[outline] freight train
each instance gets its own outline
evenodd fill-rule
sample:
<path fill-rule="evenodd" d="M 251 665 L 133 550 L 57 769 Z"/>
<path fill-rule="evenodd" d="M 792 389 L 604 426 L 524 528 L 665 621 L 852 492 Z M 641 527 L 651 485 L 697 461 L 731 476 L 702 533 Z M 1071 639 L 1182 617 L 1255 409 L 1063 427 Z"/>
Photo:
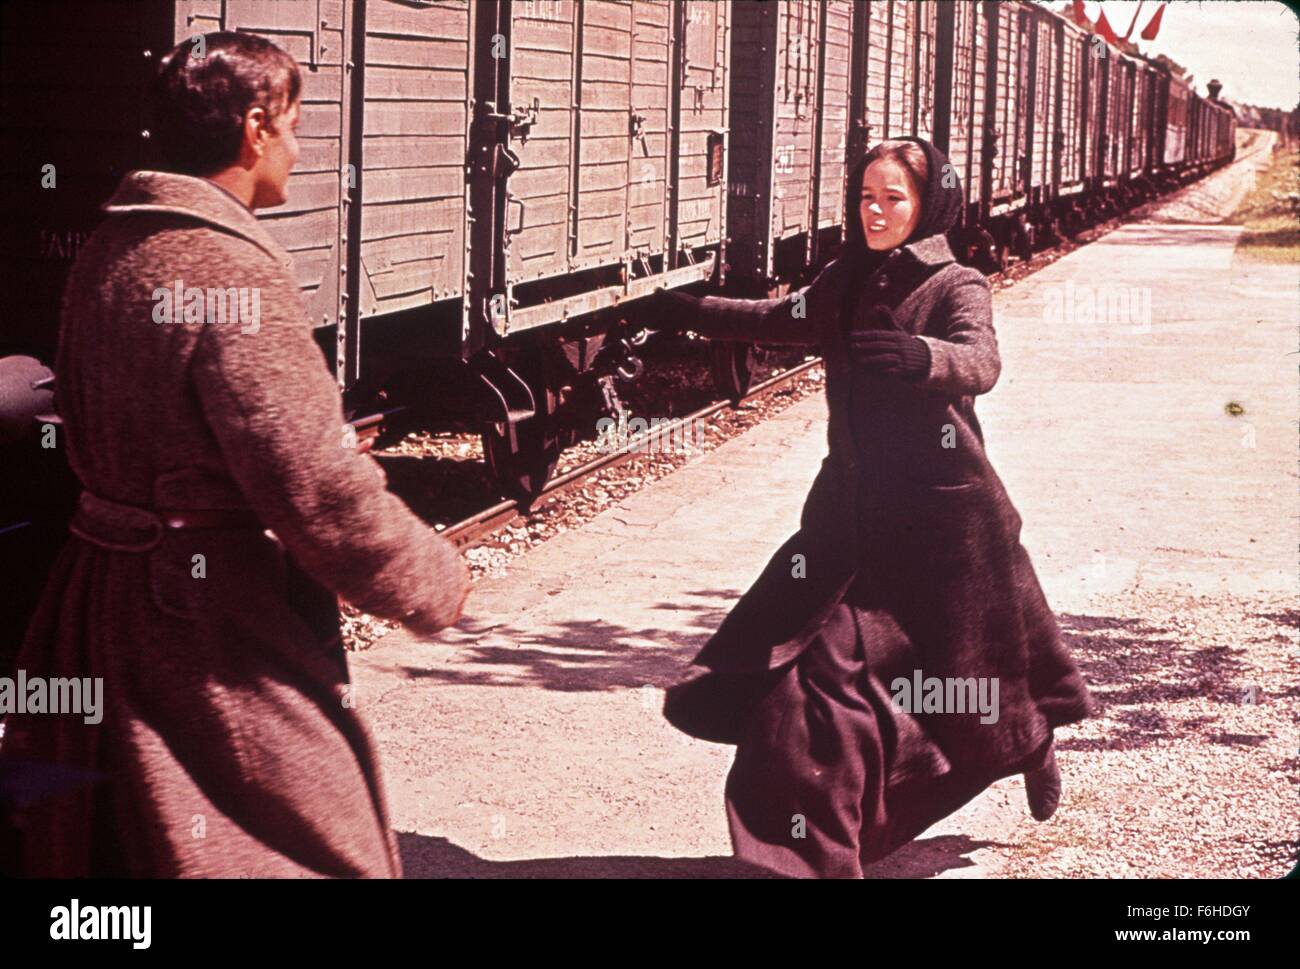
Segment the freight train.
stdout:
<path fill-rule="evenodd" d="M 1232 159 L 1235 116 L 1162 64 L 1121 50 L 1040 4 L 1015 2 L 796 0 L 727 3 L 710 0 L 181 0 L 177 2 L 16 0 L 0 6 L 6 182 L 3 247 L 7 279 L 25 281 L 9 308 L 1 351 L 50 355 L 64 273 L 120 175 L 150 162 L 145 86 L 161 53 L 188 36 L 221 29 L 261 33 L 295 55 L 304 71 L 303 152 L 285 204 L 262 214 L 269 231 L 293 253 L 309 319 L 350 407 L 363 412 L 406 407 L 408 416 L 466 420 L 481 428 L 488 457 L 504 492 L 527 493 L 541 487 L 563 444 L 618 408 L 617 383 L 639 368 L 620 322 L 637 320 L 637 300 L 657 288 L 699 284 L 762 297 L 799 283 L 834 254 L 842 233 L 845 172 L 876 141 L 909 133 L 931 138 L 958 167 L 968 204 L 954 242 L 964 260 L 991 270 L 1096 219 Z M 721 346 L 714 367 L 725 393 L 738 397 L 748 384 L 748 348 Z M 52 164 L 58 187 L 41 187 Z"/>
<path fill-rule="evenodd" d="M 801 284 L 833 255 L 842 238 L 846 172 L 876 141 L 913 133 L 933 140 L 958 168 L 967 203 L 952 243 L 961 260 L 991 271 L 1095 220 L 1226 164 L 1235 154 L 1235 116 L 1214 98 L 1201 98 L 1173 65 L 1118 47 L 1036 3 L 917 0 L 176 0 L 8 0 L 0 6 L 0 104 L 5 182 L 0 232 L 8 297 L 0 353 L 52 358 L 65 273 L 123 173 L 153 165 L 145 92 L 162 53 L 189 37 L 219 29 L 258 32 L 293 54 L 303 70 L 302 151 L 285 204 L 259 213 L 268 231 L 292 253 L 309 321 L 351 413 L 389 415 L 387 433 L 448 422 L 481 430 L 488 463 L 502 492 L 526 498 L 540 490 L 564 446 L 619 411 L 618 385 L 641 369 L 634 344 L 652 290 L 685 286 L 762 298 Z M 752 370 L 749 346 L 714 344 L 713 371 L 724 395 L 743 395 Z M 19 509 L 0 522 L 0 542 L 33 543 L 35 515 Z M 17 472 L 33 493 L 52 493 L 41 472 Z"/>

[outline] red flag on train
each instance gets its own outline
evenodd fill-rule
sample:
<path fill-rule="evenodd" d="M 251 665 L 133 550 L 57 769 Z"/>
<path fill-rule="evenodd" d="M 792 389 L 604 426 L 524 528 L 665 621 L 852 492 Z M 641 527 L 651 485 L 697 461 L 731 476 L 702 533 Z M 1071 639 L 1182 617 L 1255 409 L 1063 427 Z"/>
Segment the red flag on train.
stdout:
<path fill-rule="evenodd" d="M 1161 24 L 1162 15 L 1167 4 L 1163 2 L 1140 36 L 1145 40 L 1149 41 L 1153 41 L 1157 34 Z"/>
<path fill-rule="evenodd" d="M 1087 18 L 1085 13 L 1083 0 L 1073 0 L 1073 16 L 1077 24 L 1086 27 L 1091 26 L 1091 22 Z"/>
<path fill-rule="evenodd" d="M 1119 43 L 1118 38 L 1109 24 L 1105 16 L 1104 10 L 1102 10 L 1095 24 L 1096 29 L 1110 44 L 1118 46 Z"/>

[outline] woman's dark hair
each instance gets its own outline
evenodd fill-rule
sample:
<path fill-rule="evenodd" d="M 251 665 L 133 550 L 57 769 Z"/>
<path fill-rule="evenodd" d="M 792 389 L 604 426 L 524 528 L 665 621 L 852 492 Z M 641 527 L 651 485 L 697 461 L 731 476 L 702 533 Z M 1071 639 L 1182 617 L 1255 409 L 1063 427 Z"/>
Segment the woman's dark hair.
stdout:
<path fill-rule="evenodd" d="M 896 162 L 906 171 L 919 200 L 923 198 L 929 178 L 929 166 L 925 151 L 918 143 L 912 141 L 890 140 L 881 142 L 868 151 L 864 159 L 862 175 L 865 176 L 866 168 L 877 160 L 888 159 Z M 855 187 L 859 200 L 861 195 L 861 179 Z"/>
<path fill-rule="evenodd" d="M 302 84 L 299 68 L 293 57 L 270 41 L 256 35 L 224 31 L 192 37 L 177 45 L 162 59 L 152 92 L 154 145 L 170 169 L 182 174 L 207 175 L 228 166 L 238 159 L 246 112 L 255 106 L 265 108 L 272 132 L 277 118 L 299 99 Z"/>

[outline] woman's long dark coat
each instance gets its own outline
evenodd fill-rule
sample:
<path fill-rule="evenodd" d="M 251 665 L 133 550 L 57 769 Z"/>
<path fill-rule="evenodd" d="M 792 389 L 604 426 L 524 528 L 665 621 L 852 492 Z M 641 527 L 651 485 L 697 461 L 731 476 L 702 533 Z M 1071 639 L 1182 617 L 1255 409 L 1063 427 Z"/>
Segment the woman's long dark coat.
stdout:
<path fill-rule="evenodd" d="M 873 626 L 901 648 L 876 643 L 873 673 L 885 685 L 920 668 L 924 677 L 997 677 L 1000 701 L 997 722 L 982 723 L 978 711 L 918 717 L 922 731 L 904 713 L 893 783 L 907 775 L 907 763 L 933 764 L 934 755 L 919 748 L 937 743 L 946 759 L 991 781 L 1020 771 L 1046 742 L 1052 727 L 1083 719 L 1089 711 L 1089 695 L 1060 638 L 1059 629 L 1019 539 L 1021 520 L 986 456 L 972 398 L 993 388 L 1000 371 L 988 281 L 978 270 L 957 264 L 941 233 L 895 250 L 867 280 L 852 279 L 845 262 L 833 262 L 807 287 L 782 299 L 755 301 L 706 297 L 698 329 L 713 338 L 820 347 L 825 360 L 830 448 L 804 506 L 799 530 L 784 543 L 694 661 L 704 672 L 669 690 L 665 710 L 668 719 L 688 734 L 716 742 L 739 743 L 749 710 L 816 635 L 856 578 L 875 591 Z M 928 375 L 921 381 L 856 373 L 851 366 L 839 313 L 845 285 L 872 295 L 861 301 L 856 326 L 879 304 L 891 309 L 897 327 L 926 341 L 933 357 Z"/>

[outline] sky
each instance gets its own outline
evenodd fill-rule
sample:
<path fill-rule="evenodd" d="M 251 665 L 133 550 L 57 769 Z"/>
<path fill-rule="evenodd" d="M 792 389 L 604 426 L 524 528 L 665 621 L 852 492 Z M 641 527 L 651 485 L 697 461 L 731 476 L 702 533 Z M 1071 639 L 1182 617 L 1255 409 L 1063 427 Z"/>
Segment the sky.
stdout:
<path fill-rule="evenodd" d="M 1169 0 L 1156 40 L 1150 43 L 1138 37 L 1161 4 L 1148 0 L 1142 4 L 1131 38 L 1146 55 L 1165 54 L 1192 73 L 1198 93 L 1207 94 L 1205 84 L 1214 77 L 1223 83 L 1222 97 L 1262 107 L 1293 109 L 1300 98 L 1300 21 L 1289 7 L 1274 0 Z M 1136 0 L 1090 0 L 1084 4 L 1086 16 L 1094 22 L 1102 9 L 1115 33 L 1123 37 L 1138 7 Z M 1060 0 L 1043 3 L 1057 11 L 1068 4 Z"/>

